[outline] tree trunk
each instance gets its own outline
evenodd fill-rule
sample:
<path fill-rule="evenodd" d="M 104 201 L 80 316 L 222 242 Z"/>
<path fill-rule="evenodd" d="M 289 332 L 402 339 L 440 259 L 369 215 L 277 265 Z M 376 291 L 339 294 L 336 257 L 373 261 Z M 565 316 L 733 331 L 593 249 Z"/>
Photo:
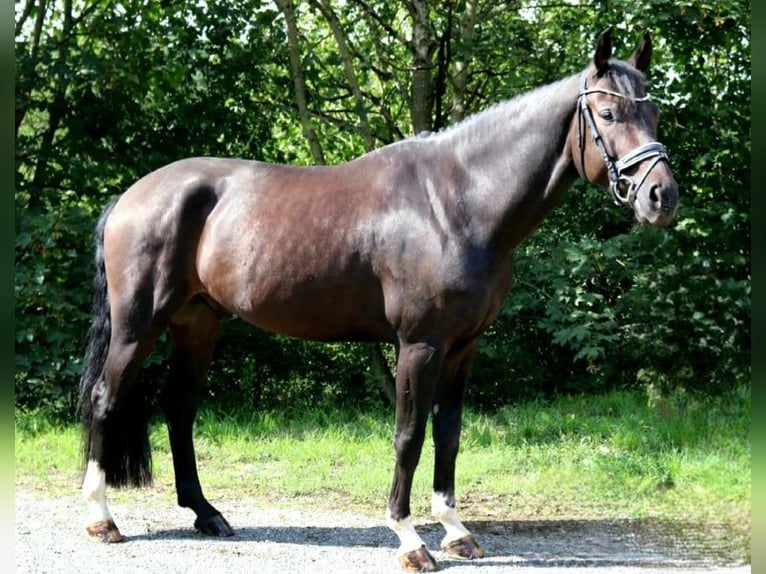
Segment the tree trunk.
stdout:
<path fill-rule="evenodd" d="M 414 133 L 432 130 L 433 87 L 432 82 L 432 58 L 436 45 L 432 34 L 427 3 L 421 0 L 413 0 L 408 7 L 413 25 L 412 38 L 409 45 L 413 60 L 412 75 L 412 81 L 410 93 L 410 106 L 411 120 Z"/>
<path fill-rule="evenodd" d="M 382 393 L 390 405 L 395 405 L 396 399 L 396 390 L 395 377 L 384 354 L 380 343 L 368 343 L 367 346 L 369 362 L 371 368 L 371 372 Z"/>
<path fill-rule="evenodd" d="M 327 21 L 331 29 L 339 51 L 344 70 L 345 76 L 354 99 L 354 108 L 359 117 L 359 127 L 364 143 L 365 151 L 371 151 L 374 147 L 374 139 L 368 122 L 367 107 L 357 79 L 352 55 L 349 48 L 347 39 L 340 22 L 330 5 L 330 0 L 310 0 L 313 5 L 318 8 Z"/>
<path fill-rule="evenodd" d="M 29 52 L 30 59 L 36 63 L 39 54 L 40 44 L 45 18 L 47 11 L 47 0 L 39 0 L 35 20 Z M 15 118 L 15 137 L 17 137 L 19 128 L 29 108 L 30 100 L 31 99 L 29 86 L 17 84 L 16 95 Z M 15 28 L 16 37 L 20 34 L 26 21 L 30 15 L 36 0 L 28 0 Z"/>
<path fill-rule="evenodd" d="M 275 0 L 285 18 L 290 62 L 296 100 L 303 134 L 309 144 L 313 160 L 317 164 L 325 164 L 323 151 L 312 123 L 311 116 L 308 106 L 308 100 L 305 80 L 301 67 L 301 61 L 299 43 L 299 33 L 296 22 L 294 6 L 292 0 Z"/>
<path fill-rule="evenodd" d="M 468 55 L 472 51 L 468 48 L 472 42 L 476 20 L 477 0 L 466 0 L 464 13 L 460 25 L 459 36 L 460 52 L 457 56 L 454 65 L 455 70 L 452 76 L 453 92 L 453 98 L 451 110 L 451 122 L 455 123 L 463 119 L 466 114 L 466 89 L 469 73 Z"/>
<path fill-rule="evenodd" d="M 48 179 L 48 167 L 53 151 L 54 141 L 62 121 L 67 113 L 66 92 L 70 79 L 66 71 L 69 52 L 69 43 L 74 25 L 72 0 L 64 0 L 63 7 L 62 39 L 59 45 L 59 56 L 52 100 L 48 106 L 48 123 L 41 137 L 41 142 L 31 186 L 32 192 L 30 196 L 29 207 L 43 205 L 43 197 L 42 190 L 53 185 Z M 38 25 L 43 29 L 39 13 L 35 27 L 36 45 L 32 47 L 36 50 L 39 48 Z M 41 0 L 40 5 L 42 11 L 45 6 L 45 0 Z M 37 58 L 37 54 L 33 53 L 34 58 Z"/>

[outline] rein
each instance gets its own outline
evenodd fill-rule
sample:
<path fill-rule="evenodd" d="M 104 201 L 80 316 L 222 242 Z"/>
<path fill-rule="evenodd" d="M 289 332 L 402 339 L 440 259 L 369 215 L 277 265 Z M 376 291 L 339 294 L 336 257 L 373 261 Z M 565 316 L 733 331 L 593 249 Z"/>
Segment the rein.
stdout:
<path fill-rule="evenodd" d="M 584 118 L 589 130 L 607 168 L 610 181 L 609 187 L 616 204 L 622 206 L 631 206 L 635 200 L 638 190 L 659 161 L 668 161 L 667 151 L 664 145 L 657 141 L 642 145 L 616 160 L 608 153 L 603 138 L 598 130 L 587 102 L 587 95 L 591 93 L 601 93 L 631 100 L 635 102 L 644 102 L 650 99 L 648 95 L 640 98 L 632 98 L 624 94 L 604 89 L 587 87 L 587 71 L 581 76 L 580 90 L 578 96 L 578 140 L 583 177 L 589 181 L 585 167 L 585 154 L 583 122 Z M 654 160 L 646 171 L 637 185 L 631 177 L 622 173 L 625 170 L 648 159 Z"/>

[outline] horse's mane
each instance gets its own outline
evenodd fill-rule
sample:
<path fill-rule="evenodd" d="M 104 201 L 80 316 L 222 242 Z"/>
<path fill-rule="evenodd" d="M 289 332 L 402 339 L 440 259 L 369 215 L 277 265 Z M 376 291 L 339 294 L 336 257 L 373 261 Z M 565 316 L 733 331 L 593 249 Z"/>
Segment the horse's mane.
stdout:
<path fill-rule="evenodd" d="M 489 124 L 509 118 L 524 116 L 527 109 L 549 101 L 554 94 L 558 93 L 559 88 L 567 80 L 559 80 L 552 83 L 538 87 L 526 92 L 517 95 L 511 98 L 497 103 L 483 110 L 473 114 L 458 122 L 432 135 L 431 137 L 448 136 L 461 131 L 470 131 L 478 126 L 484 128 L 484 124 Z"/>

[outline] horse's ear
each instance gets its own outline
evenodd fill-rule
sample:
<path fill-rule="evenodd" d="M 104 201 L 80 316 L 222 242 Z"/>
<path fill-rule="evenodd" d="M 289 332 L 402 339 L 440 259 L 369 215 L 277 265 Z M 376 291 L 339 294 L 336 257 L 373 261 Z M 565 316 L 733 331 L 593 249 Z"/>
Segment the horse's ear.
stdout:
<path fill-rule="evenodd" d="M 598 38 L 597 47 L 593 59 L 595 67 L 596 67 L 597 75 L 601 76 L 606 71 L 612 52 L 611 32 L 612 30 L 611 25 L 601 32 Z"/>
<path fill-rule="evenodd" d="M 652 45 L 650 31 L 645 31 L 643 38 L 633 53 L 628 60 L 628 62 L 644 74 L 648 69 L 650 64 L 652 53 Z"/>

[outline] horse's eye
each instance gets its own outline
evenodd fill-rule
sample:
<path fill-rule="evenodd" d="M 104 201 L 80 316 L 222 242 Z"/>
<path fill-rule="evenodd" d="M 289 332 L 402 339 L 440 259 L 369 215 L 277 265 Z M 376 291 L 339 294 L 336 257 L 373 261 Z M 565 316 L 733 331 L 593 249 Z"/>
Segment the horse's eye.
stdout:
<path fill-rule="evenodd" d="M 598 112 L 600 117 L 604 120 L 609 123 L 615 121 L 615 118 L 611 110 L 612 109 L 603 109 Z"/>

